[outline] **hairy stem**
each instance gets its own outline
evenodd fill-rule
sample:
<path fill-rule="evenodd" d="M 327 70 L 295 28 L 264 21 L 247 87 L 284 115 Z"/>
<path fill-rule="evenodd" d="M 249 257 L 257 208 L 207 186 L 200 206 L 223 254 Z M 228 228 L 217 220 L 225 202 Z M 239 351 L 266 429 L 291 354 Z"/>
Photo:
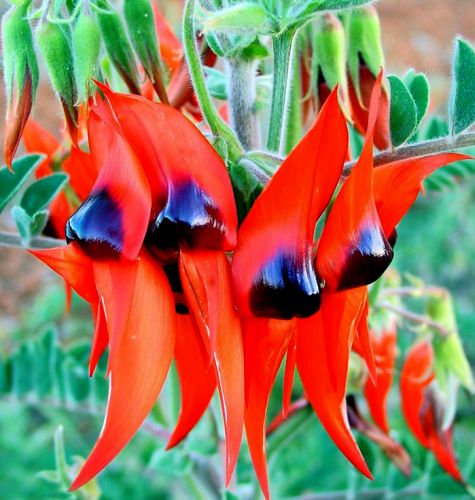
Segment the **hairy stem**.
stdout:
<path fill-rule="evenodd" d="M 226 67 L 231 125 L 241 143 L 246 150 L 257 147 L 258 130 L 255 111 L 256 91 L 256 75 L 257 63 L 253 60 L 245 60 L 241 58 L 233 58 L 226 61 Z"/>
<path fill-rule="evenodd" d="M 268 136 L 267 147 L 269 150 L 277 152 L 280 150 L 283 126 L 286 110 L 291 57 L 292 45 L 294 38 L 295 30 L 291 29 L 274 36 L 273 40 L 274 62 L 274 70 L 272 99 L 271 112 Z"/>
<path fill-rule="evenodd" d="M 183 15 L 183 40 L 186 58 L 189 68 L 191 79 L 202 113 L 214 135 L 221 138 L 227 144 L 229 159 L 236 162 L 243 155 L 243 150 L 238 140 L 230 128 L 219 115 L 217 112 L 207 87 L 195 35 L 194 22 L 194 12 L 195 0 L 187 0 Z"/>
<path fill-rule="evenodd" d="M 51 248 L 59 246 L 63 246 L 66 244 L 65 240 L 58 239 L 49 237 L 39 236 L 31 240 L 28 248 L 33 249 L 42 249 Z M 20 235 L 12 233 L 0 231 L 0 247 L 9 247 L 24 248 L 22 244 Z"/>

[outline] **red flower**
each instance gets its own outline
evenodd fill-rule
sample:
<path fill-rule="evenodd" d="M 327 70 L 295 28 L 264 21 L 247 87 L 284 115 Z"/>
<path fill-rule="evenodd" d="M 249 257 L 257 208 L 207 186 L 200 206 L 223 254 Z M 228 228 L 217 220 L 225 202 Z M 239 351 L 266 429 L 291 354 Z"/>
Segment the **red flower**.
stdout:
<path fill-rule="evenodd" d="M 98 312 L 90 362 L 91 374 L 103 350 L 109 345 L 110 395 L 103 429 L 95 446 L 72 486 L 75 490 L 93 477 L 121 451 L 145 419 L 161 390 L 172 359 L 175 354 L 182 388 L 182 407 L 178 424 L 168 446 L 174 446 L 190 431 L 205 410 L 216 387 L 221 397 L 226 436 L 226 481 L 230 480 L 240 448 L 244 404 L 242 344 L 240 323 L 232 302 L 230 268 L 225 252 L 235 248 L 237 218 L 231 185 L 224 163 L 198 129 L 178 112 L 170 107 L 150 102 L 140 97 L 117 94 L 102 85 L 108 103 L 100 101 L 90 110 L 88 132 L 92 162 L 100 173 L 88 197 L 68 222 L 66 233 L 70 245 L 64 248 L 33 252 L 55 270 Z"/>
<path fill-rule="evenodd" d="M 432 451 L 441 467 L 457 481 L 464 482 L 463 478 L 458 468 L 452 442 L 452 427 L 448 429 L 443 429 L 442 424 L 443 409 L 440 405 L 433 387 L 435 376 L 433 369 L 434 355 L 431 343 L 425 340 L 414 345 L 408 353 L 401 373 L 400 386 L 403 414 L 410 429 L 421 445 Z"/>

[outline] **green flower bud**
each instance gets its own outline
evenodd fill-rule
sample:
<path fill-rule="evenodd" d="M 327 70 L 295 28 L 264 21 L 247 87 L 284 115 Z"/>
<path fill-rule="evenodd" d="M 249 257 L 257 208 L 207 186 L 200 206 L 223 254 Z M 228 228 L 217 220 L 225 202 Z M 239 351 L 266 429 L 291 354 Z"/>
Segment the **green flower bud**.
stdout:
<path fill-rule="evenodd" d="M 384 65 L 384 58 L 381 39 L 380 21 L 376 9 L 372 6 L 366 7 L 354 10 L 349 17 L 348 22 L 348 36 L 349 40 L 348 55 L 348 62 L 351 78 L 359 99 L 362 103 L 360 83 L 360 66 L 362 62 L 376 78 L 380 70 Z"/>
<path fill-rule="evenodd" d="M 334 14 L 327 14 L 320 17 L 316 33 L 314 37 L 314 49 L 315 63 L 313 66 L 315 72 L 314 79 L 318 86 L 319 105 L 323 104 L 324 96 L 321 96 L 320 87 L 325 86 L 328 94 L 338 84 L 345 106 L 348 102 L 348 89 L 346 67 L 346 44 L 345 33 L 341 22 Z"/>
<path fill-rule="evenodd" d="M 104 41 L 107 53 L 112 63 L 119 73 L 126 84 L 131 93 L 140 94 L 140 88 L 135 58 L 126 33 L 124 25 L 118 13 L 112 10 L 112 7 L 108 4 L 107 0 L 99 0 L 98 6 L 103 10 L 97 13 L 97 19 L 102 37 Z"/>
<path fill-rule="evenodd" d="M 78 93 L 78 102 L 85 102 L 93 92 L 93 83 L 91 79 L 96 77 L 98 72 L 98 63 L 101 39 L 100 30 L 91 16 L 84 12 L 80 16 L 75 25 L 73 31 L 73 45 L 76 85 Z"/>
<path fill-rule="evenodd" d="M 44 60 L 51 83 L 61 102 L 70 134 L 74 142 L 76 142 L 77 132 L 77 110 L 75 107 L 76 97 L 76 90 L 74 78 L 74 67 L 73 58 L 69 34 L 67 26 L 46 21 L 40 24 L 36 32 L 38 46 Z"/>
<path fill-rule="evenodd" d="M 161 101 L 168 104 L 168 99 L 163 80 L 160 57 L 152 7 L 149 0 L 124 0 L 124 13 L 127 25 L 133 46 L 143 67 L 154 87 Z"/>
<path fill-rule="evenodd" d="M 28 118 L 36 92 L 39 76 L 37 61 L 35 53 L 31 28 L 26 17 L 30 1 L 16 3 L 3 17 L 2 24 L 3 70 L 7 100 L 7 115 L 4 140 L 4 152 L 6 164 L 10 166 L 19 143 L 24 126 Z"/>
<path fill-rule="evenodd" d="M 442 325 L 448 332 L 444 335 L 434 332 L 433 344 L 435 353 L 436 367 L 437 378 L 441 384 L 442 389 L 446 389 L 447 377 L 450 374 L 454 375 L 464 387 L 471 392 L 475 392 L 475 384 L 470 366 L 466 357 L 458 331 L 455 316 L 452 299 L 449 293 L 445 291 L 441 293 L 430 297 L 427 304 L 427 311 L 432 320 Z"/>

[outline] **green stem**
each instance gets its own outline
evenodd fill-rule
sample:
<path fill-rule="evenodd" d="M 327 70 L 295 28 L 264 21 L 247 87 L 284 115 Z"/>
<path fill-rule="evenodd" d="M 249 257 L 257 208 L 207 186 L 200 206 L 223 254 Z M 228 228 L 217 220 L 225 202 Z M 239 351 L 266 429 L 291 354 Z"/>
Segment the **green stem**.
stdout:
<path fill-rule="evenodd" d="M 294 49 L 291 54 L 291 68 L 288 95 L 287 112 L 285 116 L 284 137 L 283 151 L 286 155 L 294 148 L 301 138 L 302 134 L 302 116 L 301 93 L 300 67 L 299 62 L 299 51 Z"/>
<path fill-rule="evenodd" d="M 272 151 L 278 152 L 280 148 L 283 125 L 286 110 L 287 100 L 287 94 L 290 66 L 291 51 L 295 33 L 295 29 L 289 29 L 273 37 L 274 67 L 273 87 L 272 98 L 270 122 L 268 135 L 267 148 Z"/>
<path fill-rule="evenodd" d="M 240 58 L 233 58 L 226 61 L 226 69 L 229 100 L 231 125 L 244 148 L 248 150 L 256 147 L 256 142 L 258 138 L 258 130 L 255 111 L 256 91 L 256 75 L 257 63 L 253 60 L 247 60 Z"/>
<path fill-rule="evenodd" d="M 63 246 L 67 243 L 64 240 L 47 237 L 40 237 L 42 236 L 31 239 L 30 243 L 28 248 L 33 249 L 42 249 L 51 248 L 59 246 Z M 0 247 L 5 247 L 24 248 L 21 239 L 20 235 L 12 233 L 0 231 Z"/>
<path fill-rule="evenodd" d="M 202 112 L 213 134 L 223 140 L 227 144 L 229 160 L 237 162 L 244 152 L 238 140 L 228 125 L 222 119 L 217 112 L 207 87 L 195 35 L 194 22 L 194 10 L 195 0 L 187 0 L 183 15 L 183 39 L 185 54 L 189 69 L 192 83 Z"/>

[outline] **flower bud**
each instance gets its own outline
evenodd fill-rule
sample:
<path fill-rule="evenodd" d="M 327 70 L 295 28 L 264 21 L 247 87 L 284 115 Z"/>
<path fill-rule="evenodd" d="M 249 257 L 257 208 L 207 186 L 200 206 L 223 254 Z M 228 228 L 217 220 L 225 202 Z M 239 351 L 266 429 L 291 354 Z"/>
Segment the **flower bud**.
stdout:
<path fill-rule="evenodd" d="M 101 38 L 99 29 L 92 17 L 84 11 L 80 16 L 75 25 L 73 31 L 73 50 L 74 56 L 76 84 L 78 95 L 78 102 L 85 102 L 93 92 L 92 78 L 97 77 L 98 67 L 98 61 L 100 49 Z"/>
<path fill-rule="evenodd" d="M 51 83 L 61 102 L 65 116 L 68 129 L 73 142 L 77 143 L 77 133 L 78 113 L 75 107 L 76 95 L 76 90 L 74 78 L 74 66 L 69 34 L 65 26 L 46 21 L 41 24 L 36 31 L 36 35 L 38 46 L 44 60 Z"/>
<path fill-rule="evenodd" d="M 334 15 L 330 13 L 320 17 L 318 25 L 317 31 L 314 37 L 314 48 L 315 62 L 313 66 L 315 71 L 314 80 L 317 85 L 318 106 L 321 107 L 335 86 L 339 85 L 340 93 L 345 109 L 348 103 L 348 88 L 346 70 L 346 48 L 345 33 L 341 21 Z"/>
<path fill-rule="evenodd" d="M 16 2 L 3 17 L 2 24 L 3 69 L 7 99 L 7 109 L 4 142 L 4 155 L 6 164 L 11 168 L 11 164 L 19 143 L 23 129 L 29 116 L 36 91 L 39 77 L 37 61 L 34 48 L 31 28 L 26 18 L 30 1 Z"/>
<path fill-rule="evenodd" d="M 348 24 L 348 36 L 349 40 L 348 53 L 348 64 L 350 76 L 349 83 L 349 93 L 352 110 L 352 116 L 355 126 L 360 133 L 365 134 L 368 120 L 368 111 L 372 90 L 376 79 L 381 69 L 384 65 L 384 57 L 382 48 L 379 18 L 376 9 L 372 6 L 368 6 L 353 11 L 349 17 Z M 389 99 L 387 90 L 383 85 L 383 90 L 374 137 L 375 145 L 382 150 L 386 149 L 390 146 L 389 115 Z"/>
<path fill-rule="evenodd" d="M 104 41 L 107 53 L 112 63 L 119 73 L 126 84 L 130 92 L 136 94 L 141 94 L 135 58 L 126 33 L 124 25 L 118 13 L 112 9 L 107 0 L 99 0 L 98 5 L 102 10 L 97 13 L 97 19 L 102 37 Z"/>
<path fill-rule="evenodd" d="M 140 61 L 146 73 L 153 85 L 161 101 L 168 104 L 168 99 L 163 79 L 157 36 L 155 26 L 153 11 L 149 0 L 124 0 L 124 14 L 132 43 Z"/>

